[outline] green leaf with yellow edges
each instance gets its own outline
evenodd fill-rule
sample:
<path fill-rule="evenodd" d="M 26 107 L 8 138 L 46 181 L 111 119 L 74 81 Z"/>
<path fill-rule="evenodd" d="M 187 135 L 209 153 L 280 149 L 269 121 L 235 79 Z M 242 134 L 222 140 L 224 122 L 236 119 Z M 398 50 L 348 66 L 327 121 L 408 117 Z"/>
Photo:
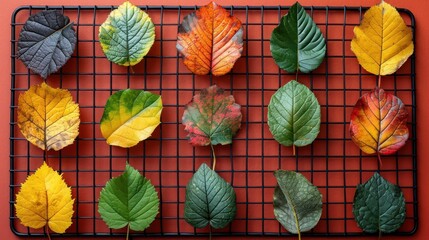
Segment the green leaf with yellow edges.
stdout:
<path fill-rule="evenodd" d="M 146 56 L 153 44 L 155 39 L 155 27 L 149 15 L 129 2 L 127 1 L 111 12 L 105 22 L 99 27 L 99 38 L 102 49 L 108 59 L 117 64 L 124 66 L 133 66 L 137 64 Z"/>
<path fill-rule="evenodd" d="M 108 144 L 126 148 L 134 146 L 139 142 L 148 138 L 160 123 L 160 119 L 162 110 L 162 100 L 160 95 L 153 94 L 149 92 L 141 90 L 126 89 L 114 93 L 107 101 L 101 121 L 100 126 L 103 137 L 106 138 Z"/>

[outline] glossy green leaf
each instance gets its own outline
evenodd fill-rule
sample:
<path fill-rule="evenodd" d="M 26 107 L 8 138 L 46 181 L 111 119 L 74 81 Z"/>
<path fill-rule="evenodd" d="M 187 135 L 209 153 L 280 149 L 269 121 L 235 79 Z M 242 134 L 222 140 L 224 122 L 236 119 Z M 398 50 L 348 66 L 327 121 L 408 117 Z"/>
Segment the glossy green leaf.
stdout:
<path fill-rule="evenodd" d="M 149 51 L 153 44 L 155 39 L 155 27 L 149 15 L 129 2 L 127 1 L 111 12 L 105 22 L 99 27 L 99 38 L 102 49 L 108 59 L 117 64 L 124 66 L 133 66 L 140 62 Z"/>
<path fill-rule="evenodd" d="M 185 131 L 189 132 L 188 136 L 190 143 L 195 146 L 203 146 L 221 144 L 223 145 L 232 143 L 232 138 L 240 128 L 242 116 L 241 111 L 241 106 L 235 102 L 234 96 L 225 93 L 223 89 L 214 85 L 206 89 L 201 90 L 201 92 L 195 95 L 190 103 L 187 104 L 182 118 L 182 122 L 185 126 Z"/>
<path fill-rule="evenodd" d="M 290 8 L 288 13 L 284 16 L 282 18 L 279 25 L 273 30 L 270 42 L 270 47 L 273 58 L 279 67 L 291 73 L 295 72 L 299 70 L 302 72 L 307 73 L 317 68 L 323 60 L 326 50 L 326 45 L 325 40 L 320 30 L 310 16 L 306 12 L 304 8 L 297 2 Z"/>
<path fill-rule="evenodd" d="M 320 127 L 320 106 L 314 94 L 304 85 L 292 80 L 277 90 L 277 91 L 272 97 L 268 106 L 268 123 L 270 131 L 278 142 L 283 145 L 288 146 L 294 145 L 297 146 L 304 146 L 312 143 L 319 133 Z"/>
<path fill-rule="evenodd" d="M 363 231 L 371 233 L 379 232 L 379 234 L 384 233 L 390 233 L 395 231 L 404 223 L 406 216 L 406 209 L 405 200 L 402 192 L 399 187 L 389 182 L 377 173 L 374 174 L 366 183 L 358 185 L 355 193 L 353 207 L 353 213 L 359 226 Z"/>
<path fill-rule="evenodd" d="M 42 11 L 29 17 L 21 30 L 18 42 L 18 50 L 17 54 L 19 59 L 30 69 L 45 79 L 52 73 L 57 71 L 69 60 L 75 49 L 77 38 L 72 22 L 70 22 L 69 18 L 58 11 L 48 10 L 50 11 Z"/>
<path fill-rule="evenodd" d="M 193 176 L 186 188 L 186 195 L 184 215 L 185 220 L 194 227 L 202 228 L 210 224 L 214 229 L 223 228 L 232 221 L 236 213 L 236 195 L 232 186 L 219 176 L 216 172 L 211 170 L 204 162 Z"/>
<path fill-rule="evenodd" d="M 275 189 L 273 202 L 274 206 L 274 214 L 277 220 L 290 232 L 300 234 L 302 232 L 309 231 L 317 225 L 322 213 L 322 196 L 317 187 L 313 185 L 301 174 L 293 171 L 278 170 L 274 172 L 278 185 Z"/>
<path fill-rule="evenodd" d="M 150 181 L 143 176 L 135 169 L 127 163 L 124 173 L 118 177 L 110 179 L 101 191 L 100 195 L 98 212 L 100 213 L 102 219 L 110 228 L 119 229 L 128 225 L 131 230 L 142 231 L 148 227 L 154 220 L 159 210 L 159 201 L 158 194 Z"/>
<path fill-rule="evenodd" d="M 148 138 L 160 123 L 160 119 L 163 106 L 161 96 L 145 91 L 140 90 L 126 89 L 114 93 L 107 101 L 101 121 L 100 126 L 103 137 L 106 138 L 108 144 L 125 148 L 134 146 L 139 142 Z"/>

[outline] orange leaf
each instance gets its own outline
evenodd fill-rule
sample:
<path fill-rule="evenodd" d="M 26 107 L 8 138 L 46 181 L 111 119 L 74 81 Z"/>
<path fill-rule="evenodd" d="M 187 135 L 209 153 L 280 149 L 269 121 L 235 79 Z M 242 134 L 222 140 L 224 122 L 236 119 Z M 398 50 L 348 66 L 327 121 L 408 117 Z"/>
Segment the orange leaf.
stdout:
<path fill-rule="evenodd" d="M 238 58 L 240 58 L 243 46 L 243 40 L 242 38 L 243 32 L 240 21 L 235 16 L 231 16 L 225 9 L 213 2 L 207 5 L 202 7 L 198 10 L 186 16 L 179 28 L 177 43 L 176 47 L 183 56 L 184 63 L 191 72 L 199 75 L 203 75 L 207 74 L 211 71 L 213 75 L 220 76 L 229 72 Z"/>
<path fill-rule="evenodd" d="M 392 94 L 384 92 L 384 90 L 382 89 L 377 88 L 372 91 L 363 95 L 356 104 L 351 115 L 350 132 L 352 140 L 359 146 L 361 150 L 368 154 L 372 154 L 375 153 L 383 155 L 393 154 L 404 145 L 409 135 L 407 124 L 407 120 L 408 114 L 402 101 L 397 97 Z"/>

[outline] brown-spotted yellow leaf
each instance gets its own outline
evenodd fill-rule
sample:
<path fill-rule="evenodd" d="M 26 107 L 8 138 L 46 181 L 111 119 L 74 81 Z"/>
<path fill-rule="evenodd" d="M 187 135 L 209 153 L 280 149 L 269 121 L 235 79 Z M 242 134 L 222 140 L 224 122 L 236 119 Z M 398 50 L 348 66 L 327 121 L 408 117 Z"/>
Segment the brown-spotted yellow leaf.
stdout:
<path fill-rule="evenodd" d="M 42 166 L 38 168 L 34 174 L 30 175 L 22 185 L 20 190 L 16 197 L 16 201 L 15 205 L 16 211 L 16 215 L 24 226 L 38 229 L 43 227 L 47 224 L 51 230 L 57 233 L 63 233 L 72 225 L 72 220 L 74 199 L 72 199 L 71 190 L 64 181 L 61 175 L 56 171 L 55 171 L 44 162 Z"/>
<path fill-rule="evenodd" d="M 408 114 L 402 101 L 397 97 L 392 94 L 386 92 L 382 89 L 377 88 L 372 91 L 363 95 L 357 102 L 351 114 L 350 131 L 351 137 L 354 143 L 359 146 L 361 150 L 368 154 L 376 153 L 382 155 L 386 155 L 395 153 L 400 148 L 403 146 L 408 138 L 409 134 L 407 126 L 407 120 Z"/>
<path fill-rule="evenodd" d="M 198 10 L 186 16 L 179 27 L 179 30 L 176 47 L 184 59 L 184 63 L 191 72 L 200 75 L 204 75 L 210 72 L 216 76 L 220 76 L 229 72 L 238 58 L 240 58 L 243 46 L 243 32 L 240 20 L 234 16 L 230 16 L 229 12 L 214 2 L 211 2 L 207 5 L 202 7 Z"/>
<path fill-rule="evenodd" d="M 376 75 L 388 75 L 397 71 L 413 52 L 414 48 L 412 39 L 413 37 L 411 29 L 405 23 L 400 15 L 394 7 L 383 1 L 378 5 L 374 6 L 367 10 L 360 25 L 354 28 L 354 36 L 351 42 L 351 49 L 355 54 L 361 66 L 367 71 Z"/>
<path fill-rule="evenodd" d="M 201 92 L 195 95 L 190 103 L 187 104 L 182 118 L 182 122 L 185 126 L 185 131 L 187 131 L 190 143 L 194 146 L 202 146 L 222 144 L 223 145 L 229 144 L 232 142 L 232 138 L 240 128 L 242 116 L 241 111 L 241 106 L 235 102 L 234 96 L 225 93 L 223 89 L 214 85 L 206 89 L 201 90 Z"/>
<path fill-rule="evenodd" d="M 33 86 L 24 93 L 19 96 L 18 105 L 18 126 L 26 139 L 43 150 L 51 150 L 49 149 L 59 150 L 73 143 L 79 132 L 79 126 L 80 122 L 79 113 L 79 106 L 73 101 L 72 96 L 68 90 L 49 87 L 44 81 L 42 84 Z"/>

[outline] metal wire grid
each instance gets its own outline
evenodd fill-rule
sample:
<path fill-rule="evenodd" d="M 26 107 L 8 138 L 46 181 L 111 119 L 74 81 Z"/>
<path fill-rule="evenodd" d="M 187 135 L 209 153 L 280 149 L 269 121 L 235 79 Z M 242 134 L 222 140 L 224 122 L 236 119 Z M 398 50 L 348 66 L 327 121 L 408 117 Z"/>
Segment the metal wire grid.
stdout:
<path fill-rule="evenodd" d="M 269 46 L 270 33 L 289 8 L 280 6 L 231 6 L 226 8 L 243 22 L 245 39 L 243 55 L 229 75 L 220 77 L 192 75 L 184 66 L 175 49 L 177 27 L 185 15 L 197 9 L 197 7 L 169 6 L 141 6 L 150 15 L 156 26 L 156 41 L 148 56 L 133 69 L 120 67 L 108 62 L 100 49 L 98 41 L 98 28 L 114 6 L 25 6 L 17 9 L 12 15 L 11 52 L 10 171 L 10 225 L 13 232 L 21 236 L 43 236 L 44 232 L 23 227 L 15 216 L 14 202 L 21 183 L 47 158 L 50 165 L 62 172 L 76 199 L 73 224 L 63 236 L 124 236 L 124 230 L 109 230 L 101 220 L 97 210 L 99 192 L 107 180 L 123 171 L 126 159 L 156 185 L 161 201 L 160 212 L 155 221 L 145 232 L 133 232 L 131 236 L 187 236 L 208 235 L 208 229 L 194 229 L 183 220 L 185 187 L 190 178 L 202 162 L 211 163 L 210 149 L 193 147 L 187 143 L 181 120 L 184 106 L 198 90 L 215 83 L 231 92 L 242 107 L 243 118 L 242 127 L 231 146 L 215 146 L 218 160 L 217 172 L 234 186 L 237 196 L 238 213 L 232 224 L 225 229 L 213 231 L 215 235 L 259 235 L 268 236 L 289 235 L 273 217 L 272 196 L 276 183 L 272 172 L 278 168 L 300 171 L 323 193 L 323 215 L 317 227 L 305 235 L 318 236 L 359 236 L 363 234 L 354 221 L 351 210 L 356 185 L 365 181 L 376 171 L 400 186 L 406 196 L 407 216 L 404 226 L 394 235 L 409 235 L 415 233 L 418 218 L 417 205 L 415 70 L 415 55 L 393 76 L 383 77 L 382 88 L 400 97 L 410 113 L 409 121 L 410 137 L 406 146 L 393 156 L 383 157 L 383 166 L 378 166 L 376 157 L 362 154 L 349 138 L 348 127 L 351 110 L 358 98 L 376 85 L 376 77 L 363 71 L 350 50 L 350 41 L 353 35 L 353 27 L 359 23 L 365 8 L 357 7 L 310 7 L 306 8 L 321 29 L 327 41 L 327 56 L 321 66 L 311 74 L 300 74 L 298 80 L 312 89 L 321 104 L 322 118 L 320 135 L 311 146 L 298 148 L 294 157 L 290 148 L 283 147 L 273 140 L 266 123 L 267 105 L 272 94 L 281 86 L 296 77 L 278 69 L 271 57 Z M 19 94 L 41 81 L 39 77 L 29 71 L 16 58 L 16 45 L 20 30 L 27 17 L 43 9 L 57 9 L 70 17 L 79 36 L 75 53 L 65 67 L 47 79 L 50 85 L 69 89 L 81 110 L 80 134 L 75 143 L 61 151 L 45 153 L 30 144 L 22 137 L 16 124 L 16 111 Z M 105 102 L 112 93 L 123 88 L 144 89 L 162 95 L 164 104 L 162 123 L 151 138 L 128 150 L 107 146 L 98 129 Z M 408 10 L 399 9 L 414 32 L 414 17 Z"/>

